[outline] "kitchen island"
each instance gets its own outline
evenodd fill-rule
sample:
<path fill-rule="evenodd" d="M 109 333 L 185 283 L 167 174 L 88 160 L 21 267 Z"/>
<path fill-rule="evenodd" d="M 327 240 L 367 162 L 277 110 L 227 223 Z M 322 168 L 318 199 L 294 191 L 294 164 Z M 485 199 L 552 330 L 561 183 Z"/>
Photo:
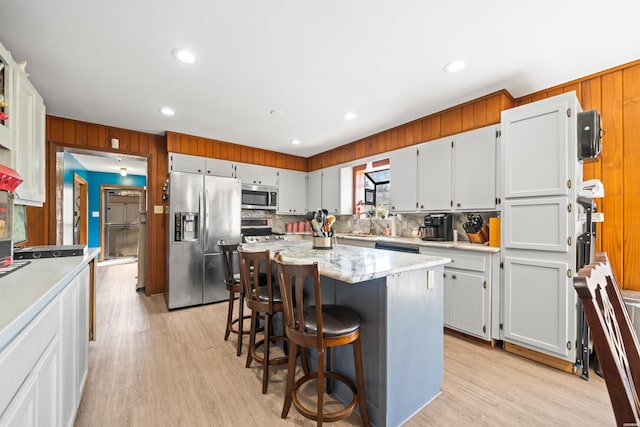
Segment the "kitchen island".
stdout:
<path fill-rule="evenodd" d="M 402 424 L 439 394 L 443 373 L 443 269 L 449 258 L 386 251 L 343 245 L 338 245 L 331 249 L 313 249 L 310 241 L 279 241 L 247 245 L 246 250 L 281 252 L 284 262 L 302 264 L 317 262 L 321 278 L 323 303 L 344 305 L 358 312 L 361 318 L 361 335 L 368 413 L 375 426 L 396 426 Z M 353 352 L 349 345 L 332 352 L 332 368 L 354 379 Z M 350 401 L 350 391 L 337 381 L 334 387 L 334 394 L 344 401 Z"/>

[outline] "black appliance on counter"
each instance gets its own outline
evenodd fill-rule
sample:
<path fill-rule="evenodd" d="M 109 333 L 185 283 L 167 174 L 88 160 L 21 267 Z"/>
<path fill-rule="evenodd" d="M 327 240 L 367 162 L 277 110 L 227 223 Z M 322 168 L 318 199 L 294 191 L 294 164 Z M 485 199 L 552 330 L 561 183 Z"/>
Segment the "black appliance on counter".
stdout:
<path fill-rule="evenodd" d="M 427 241 L 453 241 L 453 216 L 449 213 L 445 214 L 429 214 L 424 217 L 424 233 L 421 233 L 422 240 Z"/>

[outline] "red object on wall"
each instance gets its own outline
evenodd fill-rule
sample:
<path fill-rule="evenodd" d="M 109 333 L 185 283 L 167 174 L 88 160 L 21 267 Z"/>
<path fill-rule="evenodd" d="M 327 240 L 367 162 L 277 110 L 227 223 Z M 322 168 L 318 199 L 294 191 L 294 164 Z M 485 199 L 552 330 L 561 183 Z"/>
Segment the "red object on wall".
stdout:
<path fill-rule="evenodd" d="M 13 192 L 23 181 L 21 177 L 18 172 L 11 168 L 0 164 L 0 190 L 9 191 Z"/>
<path fill-rule="evenodd" d="M 9 119 L 9 115 L 8 114 L 4 112 L 0 112 L 0 120 L 7 120 Z"/>

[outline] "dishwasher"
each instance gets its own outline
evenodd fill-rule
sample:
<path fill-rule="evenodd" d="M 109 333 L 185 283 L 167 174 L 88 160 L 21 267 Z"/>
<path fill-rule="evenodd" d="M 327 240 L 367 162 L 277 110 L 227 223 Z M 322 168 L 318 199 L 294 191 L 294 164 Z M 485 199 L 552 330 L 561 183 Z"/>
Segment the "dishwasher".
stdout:
<path fill-rule="evenodd" d="M 394 251 L 412 253 L 419 254 L 419 248 L 416 246 L 408 246 L 396 244 L 389 243 L 375 242 L 375 249 L 378 249 Z"/>

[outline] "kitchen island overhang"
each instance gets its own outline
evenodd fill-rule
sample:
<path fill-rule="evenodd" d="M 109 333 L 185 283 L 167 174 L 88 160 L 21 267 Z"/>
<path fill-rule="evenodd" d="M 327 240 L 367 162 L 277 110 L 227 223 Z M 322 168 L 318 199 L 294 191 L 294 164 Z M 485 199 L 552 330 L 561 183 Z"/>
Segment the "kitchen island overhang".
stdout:
<path fill-rule="evenodd" d="M 438 395 L 443 375 L 443 268 L 451 259 L 438 257 L 340 245 L 329 250 L 312 248 L 312 243 L 307 241 L 288 242 L 280 241 L 245 245 L 246 250 L 280 252 L 287 263 L 305 264 L 317 262 L 321 278 L 323 303 L 344 305 L 358 312 L 361 318 L 361 334 L 366 393 L 369 413 L 372 423 L 377 426 L 400 426 Z M 353 352 L 349 345 L 332 351 L 332 369 L 354 379 Z M 344 401 L 350 401 L 350 390 L 335 381 L 333 394 Z"/>

